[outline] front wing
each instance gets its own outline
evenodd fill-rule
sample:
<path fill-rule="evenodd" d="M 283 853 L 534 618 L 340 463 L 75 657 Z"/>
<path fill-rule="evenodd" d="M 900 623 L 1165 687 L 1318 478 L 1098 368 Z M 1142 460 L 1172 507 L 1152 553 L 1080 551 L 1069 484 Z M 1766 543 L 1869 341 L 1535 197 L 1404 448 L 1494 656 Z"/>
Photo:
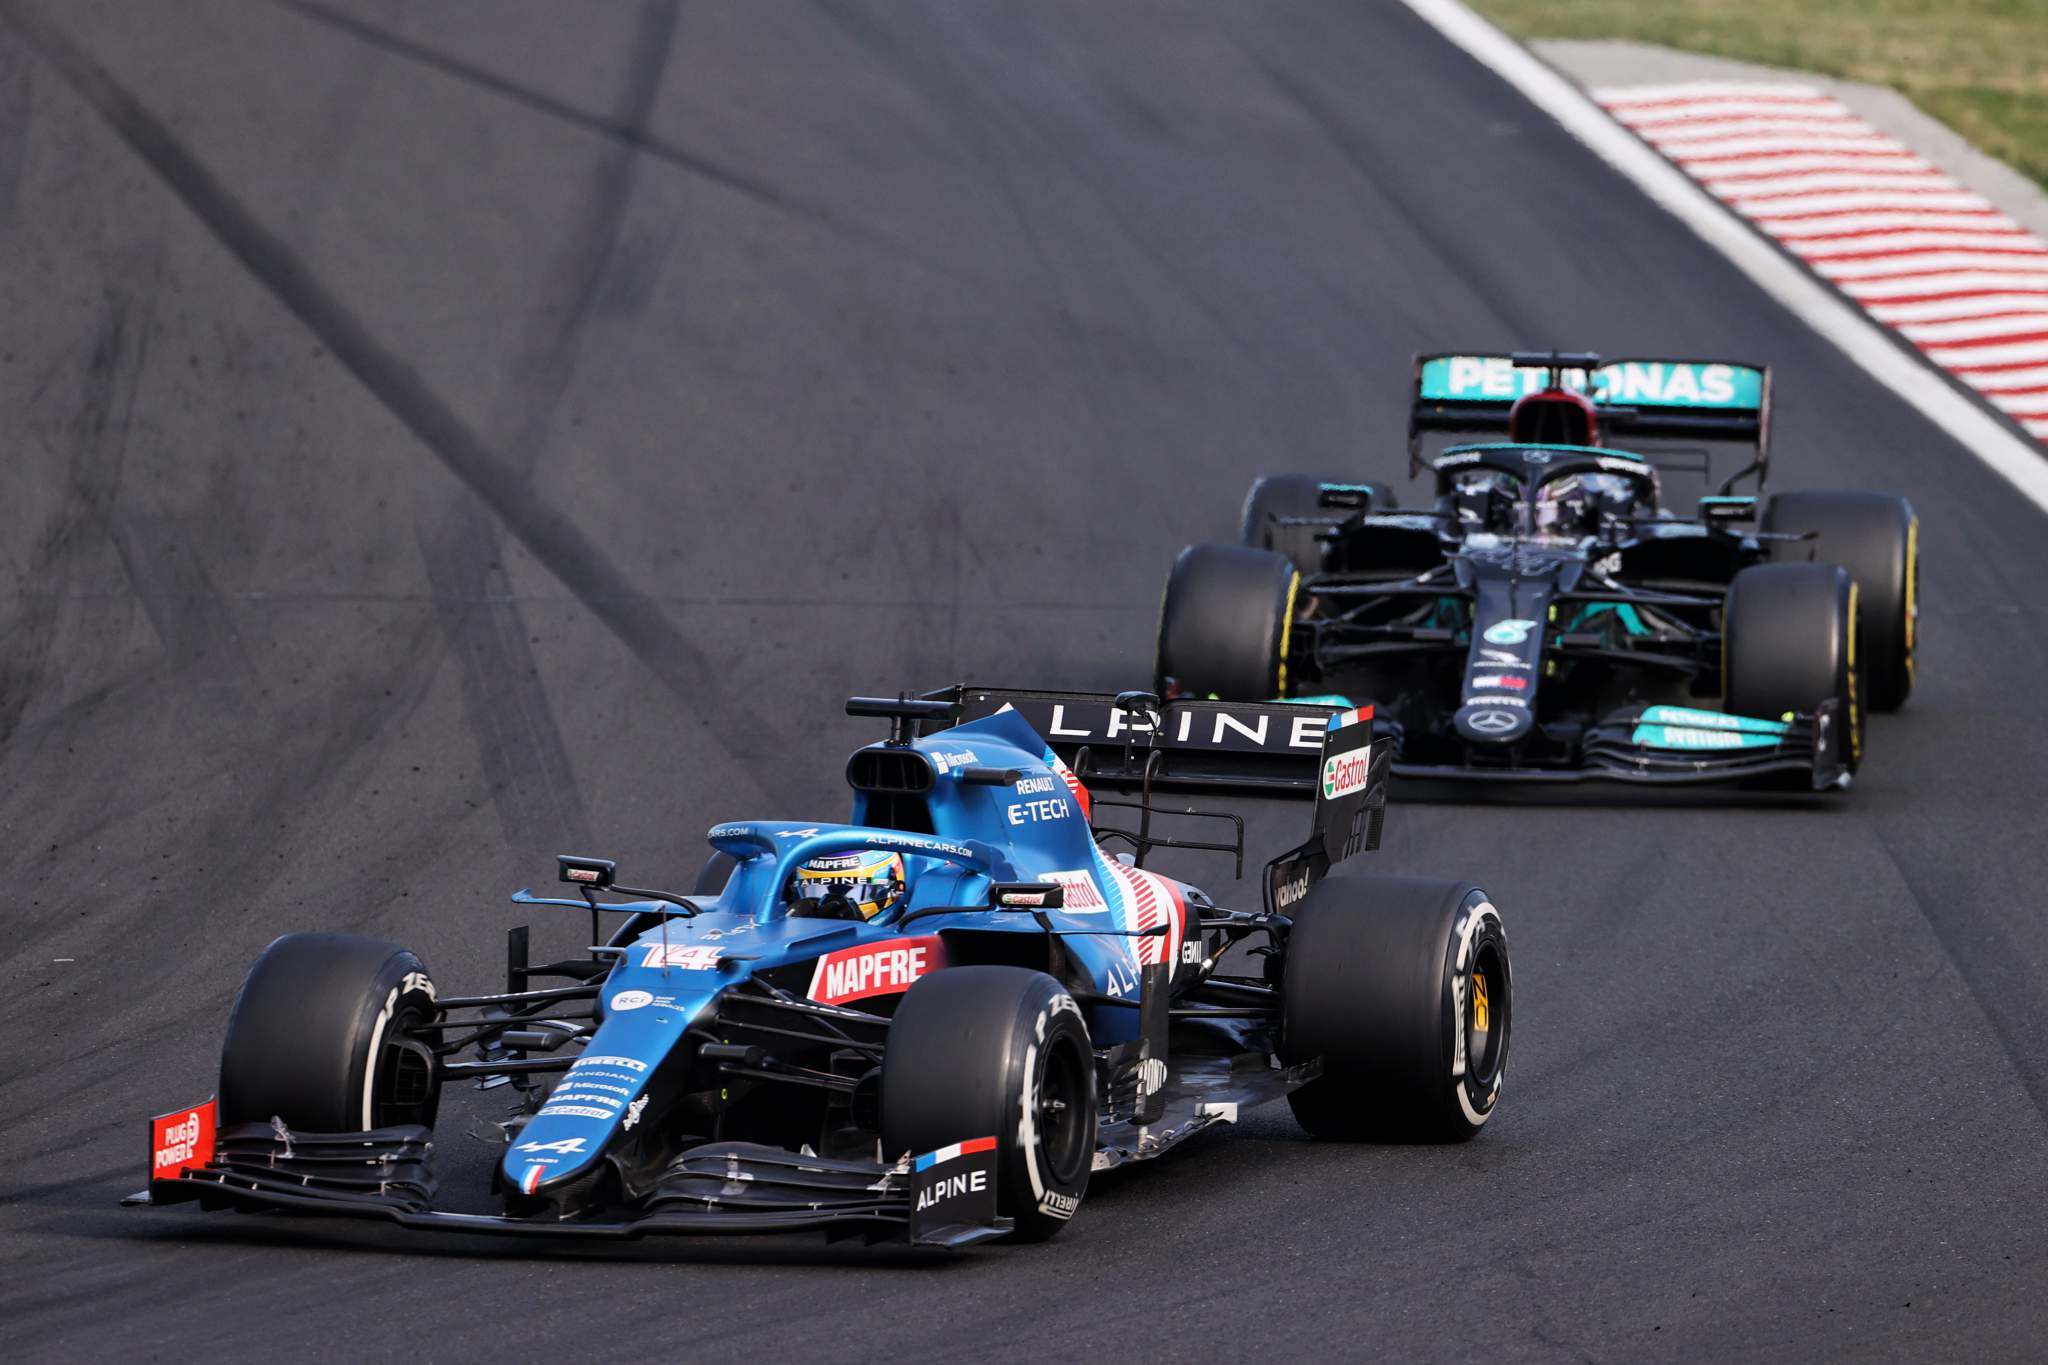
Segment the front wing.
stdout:
<path fill-rule="evenodd" d="M 1766 721 L 1672 707 L 1625 708 L 1587 730 L 1577 767 L 1531 767 L 1394 763 L 1392 771 L 1398 776 L 1438 780 L 1563 784 L 1605 782 L 1658 785 L 1731 784 L 1817 792 L 1847 787 L 1851 770 L 1843 752 L 1846 728 L 1841 722 L 1839 700 L 1823 701 L 1813 714 Z"/>
<path fill-rule="evenodd" d="M 871 1161 L 821 1158 L 745 1142 L 710 1143 L 686 1150 L 663 1171 L 652 1192 L 615 1220 L 592 1220 L 463 1213 L 437 1208 L 430 1129 L 414 1126 L 340 1134 L 300 1133 L 274 1122 L 225 1127 L 207 1150 L 167 1166 L 155 1151 L 149 1187 L 123 1203 L 154 1206 L 196 1201 L 203 1208 L 290 1212 L 380 1220 L 413 1230 L 620 1240 L 662 1235 L 752 1234 L 808 1230 L 950 1248 L 1004 1235 L 1013 1224 L 995 1212 L 995 1140 L 989 1136 L 887 1165 Z"/>

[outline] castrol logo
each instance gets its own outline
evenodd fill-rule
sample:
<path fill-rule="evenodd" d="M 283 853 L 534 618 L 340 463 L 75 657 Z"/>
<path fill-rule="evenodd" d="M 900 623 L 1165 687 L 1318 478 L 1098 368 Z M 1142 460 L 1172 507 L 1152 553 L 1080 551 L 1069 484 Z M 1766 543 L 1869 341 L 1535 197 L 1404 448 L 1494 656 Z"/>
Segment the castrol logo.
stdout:
<path fill-rule="evenodd" d="M 1323 767 L 1322 792 L 1325 799 L 1334 800 L 1362 790 L 1367 786 L 1369 771 L 1369 749 L 1327 758 Z"/>

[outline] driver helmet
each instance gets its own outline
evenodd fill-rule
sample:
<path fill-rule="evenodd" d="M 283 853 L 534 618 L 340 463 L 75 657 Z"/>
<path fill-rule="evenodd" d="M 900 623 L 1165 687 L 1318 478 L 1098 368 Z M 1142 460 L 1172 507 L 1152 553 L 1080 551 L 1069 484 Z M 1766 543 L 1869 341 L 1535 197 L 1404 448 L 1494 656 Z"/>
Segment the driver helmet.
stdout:
<path fill-rule="evenodd" d="M 1594 473 L 1570 474 L 1548 482 L 1539 490 L 1534 509 L 1533 524 L 1538 533 L 1563 534 L 1593 534 L 1599 531 L 1603 511 L 1623 516 L 1633 495 L 1629 479 L 1619 475 Z"/>
<path fill-rule="evenodd" d="M 801 865 L 792 876 L 788 898 L 791 916 L 871 920 L 897 904 L 904 895 L 906 883 L 904 858 L 899 854 L 877 851 L 858 851 L 814 857 Z"/>

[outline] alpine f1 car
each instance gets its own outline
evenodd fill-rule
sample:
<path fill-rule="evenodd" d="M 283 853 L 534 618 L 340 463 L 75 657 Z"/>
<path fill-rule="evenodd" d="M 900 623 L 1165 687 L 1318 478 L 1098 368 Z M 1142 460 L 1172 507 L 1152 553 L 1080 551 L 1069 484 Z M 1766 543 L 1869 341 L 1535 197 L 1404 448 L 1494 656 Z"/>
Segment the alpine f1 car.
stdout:
<path fill-rule="evenodd" d="M 1304 1127 L 1324 1139 L 1462 1140 L 1477 1133 L 1495 1108 L 1508 1056 L 1513 996 L 1500 914 L 1470 883 L 1356 875 L 1339 863 L 1378 842 L 1391 748 L 1357 709 L 954 688 L 924 697 L 849 701 L 850 714 L 888 719 L 891 737 L 850 757 L 851 823 L 736 821 L 709 829 L 714 856 L 692 896 L 618 885 L 611 861 L 563 856 L 559 871 L 576 895 L 512 899 L 590 913 L 589 956 L 534 966 L 524 927 L 509 932 L 507 988 L 494 994 L 445 995 L 418 956 L 394 944 L 343 934 L 292 934 L 272 942 L 251 968 L 229 1015 L 216 1099 L 153 1120 L 149 1187 L 129 1202 L 360 1216 L 414 1229 L 605 1237 L 808 1229 L 933 1245 L 1050 1237 L 1079 1210 L 1093 1172 L 1151 1158 L 1250 1105 L 1286 1097 Z M 1311 837 L 1268 865 L 1256 902 L 1234 908 L 1143 865 L 1161 847 L 1243 856 L 1242 817 L 1163 804 L 1170 792 L 1312 797 Z M 452 1211 L 436 1186 L 434 1123 L 444 1087 L 466 1080 L 514 1101 L 492 1185 L 498 1212 Z M 1205 841 L 1159 833 L 1168 816 L 1228 820 L 1235 837 Z"/>
<path fill-rule="evenodd" d="M 1699 360 L 1614 361 L 1584 353 L 1418 356 L 1408 444 L 1410 475 L 1430 474 L 1435 498 L 1427 510 L 1401 511 L 1385 486 L 1295 475 L 1259 478 L 1246 498 L 1239 545 L 1195 545 L 1181 553 L 1166 585 L 1157 650 L 1158 687 L 1166 697 L 1370 699 L 1396 751 L 1395 773 L 1494 781 L 1734 782 L 1818 790 L 1847 786 L 1863 755 L 1865 708 L 1897 709 L 1914 685 L 1918 570 L 1917 518 L 1904 498 L 1851 491 L 1768 493 L 1771 375 L 1766 367 Z M 1662 474 L 1696 473 L 1713 489 L 1685 516 L 1663 504 Z M 1743 463 L 1715 488 L 1712 461 L 1731 446 Z M 1443 434 L 1507 438 L 1438 448 Z M 1605 444 L 1609 427 L 1628 433 L 1631 451 Z"/>

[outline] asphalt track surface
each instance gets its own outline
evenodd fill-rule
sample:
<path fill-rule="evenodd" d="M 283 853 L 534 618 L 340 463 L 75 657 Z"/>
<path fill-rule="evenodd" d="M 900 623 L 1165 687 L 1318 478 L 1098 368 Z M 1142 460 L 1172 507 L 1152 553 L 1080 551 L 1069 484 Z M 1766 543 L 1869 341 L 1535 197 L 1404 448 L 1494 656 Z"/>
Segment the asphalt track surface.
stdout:
<path fill-rule="evenodd" d="M 774 1358 L 1327 1357 L 1570 1359 L 2037 1356 L 2048 1178 L 2042 729 L 2042 518 L 1481 70 L 1393 4 L 1098 3 L 365 4 L 0 2 L 0 844 L 11 902 L 0 972 L 13 1020 L 0 1073 L 0 1352 L 11 1358 Z M 1379 865 L 1481 880 L 1505 908 L 1516 959 L 1516 1052 L 1497 1121 L 1471 1146 L 1428 1150 L 1312 1144 L 1279 1107 L 1092 1195 L 1053 1245 L 946 1256 L 757 1240 L 563 1250 L 114 1205 L 142 1182 L 143 1118 L 208 1094 L 226 1006 L 248 961 L 278 932 L 324 926 L 402 939 L 449 985 L 496 982 L 511 889 L 546 878 L 556 850 L 603 852 L 655 883 L 687 879 L 716 818 L 838 814 L 842 755 L 871 732 L 839 713 L 846 694 L 955 680 L 1113 687 L 1144 680 L 1163 571 L 1183 542 L 1228 535 L 1248 479 L 1284 467 L 1395 478 L 1408 356 L 1418 348 L 1554 345 L 1762 357 L 1779 367 L 1779 486 L 1871 486 L 1910 494 L 1924 517 L 1926 631 L 1920 695 L 1873 726 L 1865 774 L 1839 802 L 1397 804 Z M 448 1122 L 441 1144 L 456 1168 L 482 1171 L 491 1154 Z M 1255 823 L 1262 855 L 1295 834 L 1299 811 Z M 577 923 L 541 921 L 543 949 L 580 944 Z"/>

